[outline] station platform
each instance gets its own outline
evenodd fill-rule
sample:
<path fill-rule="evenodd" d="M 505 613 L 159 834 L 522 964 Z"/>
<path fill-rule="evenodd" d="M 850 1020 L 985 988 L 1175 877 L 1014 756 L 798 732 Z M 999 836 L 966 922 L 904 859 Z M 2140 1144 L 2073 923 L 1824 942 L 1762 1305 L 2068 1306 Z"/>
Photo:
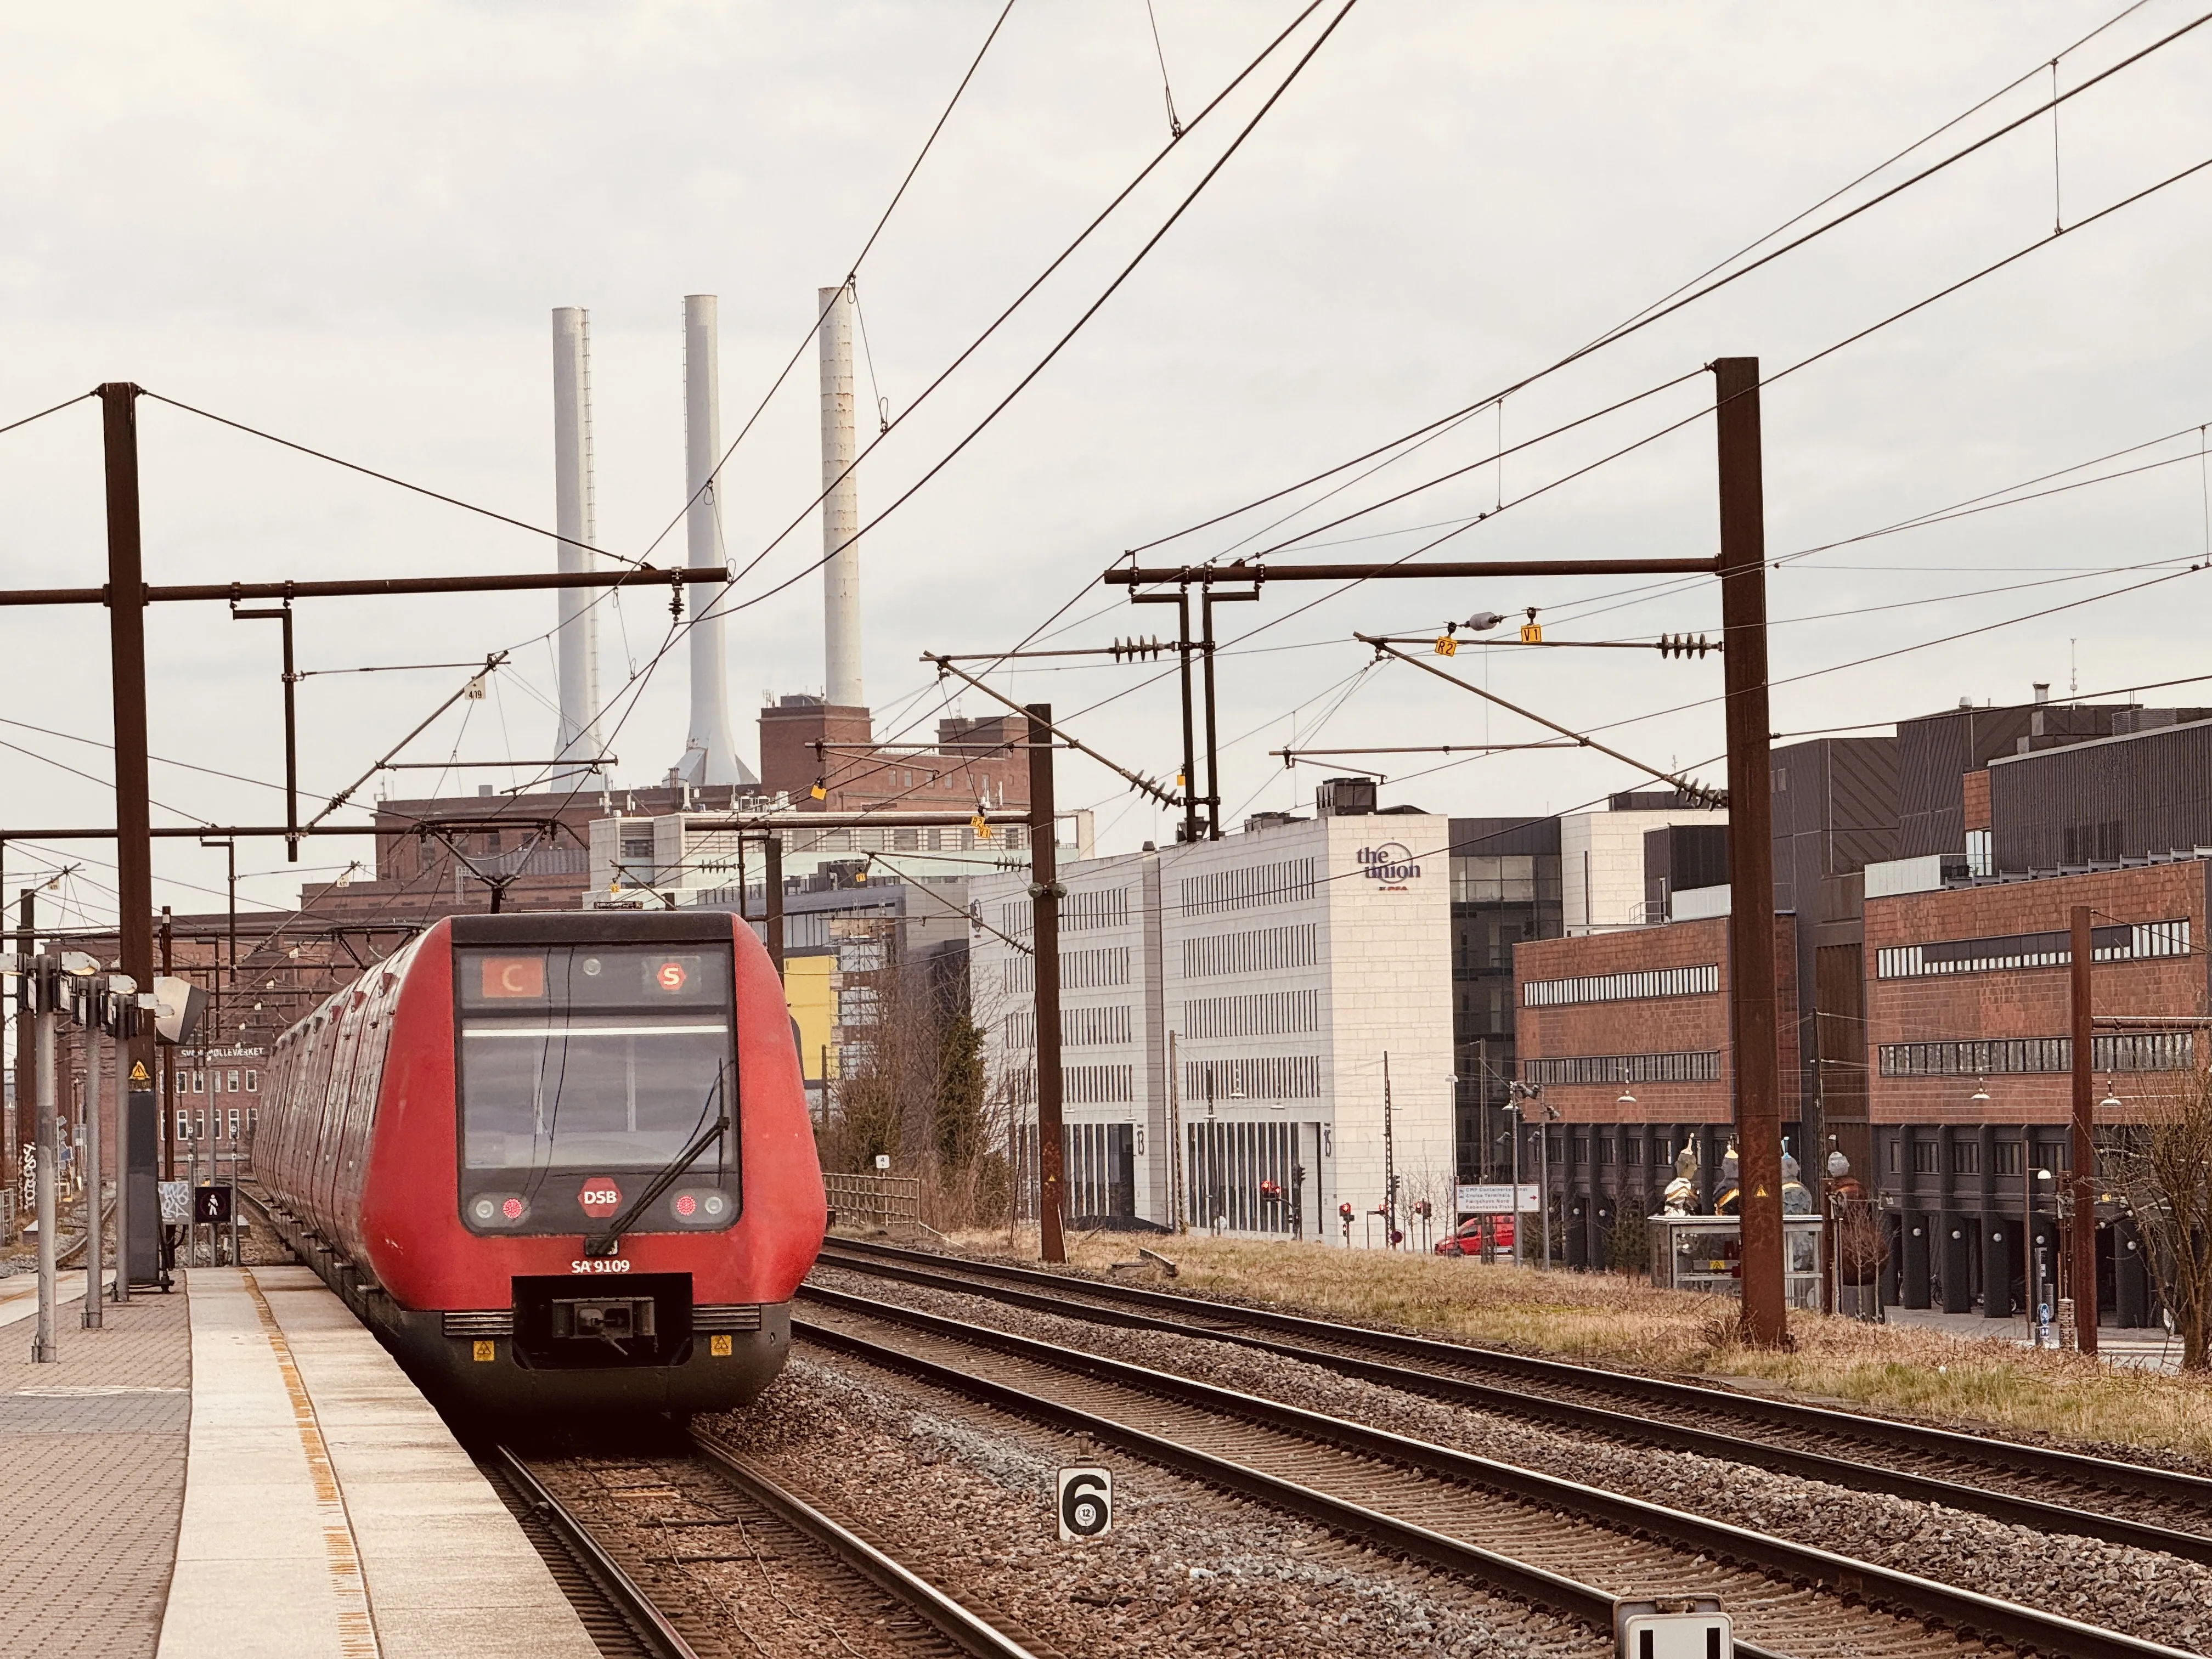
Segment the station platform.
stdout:
<path fill-rule="evenodd" d="M 106 1306 L 103 1330 L 82 1330 L 74 1303 L 58 1322 L 60 1362 L 31 1365 L 27 1330 L 12 1306 L 1 1310 L 0 1393 L 0 1437 L 15 1454 L 0 1466 L 0 1652 L 166 1659 L 412 1659 L 464 1651 L 489 1659 L 594 1659 L 599 1650 L 515 1521 L 437 1415 L 374 1338 L 306 1267 L 190 1269 L 177 1291 Z"/>

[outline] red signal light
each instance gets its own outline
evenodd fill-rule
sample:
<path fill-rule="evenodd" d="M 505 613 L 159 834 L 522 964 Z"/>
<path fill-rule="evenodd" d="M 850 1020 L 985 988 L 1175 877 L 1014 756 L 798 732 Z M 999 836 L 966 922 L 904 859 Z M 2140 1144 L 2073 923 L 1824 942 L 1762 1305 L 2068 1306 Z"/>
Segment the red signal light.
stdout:
<path fill-rule="evenodd" d="M 518 1197 L 510 1196 L 504 1200 L 501 1209 L 506 1218 L 511 1221 L 520 1219 L 522 1215 L 524 1207 L 522 1200 Z"/>
<path fill-rule="evenodd" d="M 694 1214 L 697 1207 L 696 1200 L 692 1194 L 686 1193 L 678 1195 L 674 1201 L 673 1208 L 678 1215 L 688 1218 Z"/>

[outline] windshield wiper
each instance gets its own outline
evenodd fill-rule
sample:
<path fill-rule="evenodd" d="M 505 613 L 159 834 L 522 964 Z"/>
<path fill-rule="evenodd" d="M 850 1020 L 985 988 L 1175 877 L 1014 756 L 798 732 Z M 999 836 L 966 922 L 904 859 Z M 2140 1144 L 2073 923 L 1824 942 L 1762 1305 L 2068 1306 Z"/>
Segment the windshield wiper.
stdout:
<path fill-rule="evenodd" d="M 606 1231 L 585 1237 L 584 1254 L 586 1258 L 613 1256 L 617 1251 L 619 1237 L 702 1156 L 706 1150 L 718 1141 L 731 1126 L 726 1112 L 671 1164 L 662 1170 L 638 1197 L 610 1224 Z"/>

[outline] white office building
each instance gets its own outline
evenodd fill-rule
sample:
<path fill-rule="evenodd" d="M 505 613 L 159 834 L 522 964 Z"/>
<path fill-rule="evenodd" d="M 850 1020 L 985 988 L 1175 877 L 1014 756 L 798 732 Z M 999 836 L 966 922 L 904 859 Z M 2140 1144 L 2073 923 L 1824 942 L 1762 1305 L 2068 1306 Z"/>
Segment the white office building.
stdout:
<path fill-rule="evenodd" d="M 1285 822 L 1200 843 L 1069 865 L 1061 871 L 1062 1066 L 1069 1216 L 1206 1226 L 1233 1233 L 1340 1237 L 1338 1206 L 1352 1206 L 1352 1243 L 1382 1242 L 1382 1224 L 1366 1217 L 1386 1201 L 1386 1171 L 1397 1176 L 1400 1222 L 1421 1196 L 1448 1216 L 1454 1175 L 1449 819 L 1392 812 Z M 993 876 L 972 883 L 971 990 L 994 1079 L 1018 1124 L 1034 1125 L 1035 1018 L 1026 878 Z"/>

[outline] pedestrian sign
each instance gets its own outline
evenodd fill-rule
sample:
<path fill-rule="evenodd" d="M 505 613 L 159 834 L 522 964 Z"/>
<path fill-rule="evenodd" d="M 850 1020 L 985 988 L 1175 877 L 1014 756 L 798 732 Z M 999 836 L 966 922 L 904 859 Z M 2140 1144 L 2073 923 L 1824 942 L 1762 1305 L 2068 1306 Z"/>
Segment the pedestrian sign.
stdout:
<path fill-rule="evenodd" d="M 232 1189 L 227 1185 L 209 1185 L 193 1188 L 192 1221 L 197 1224 L 227 1224 L 232 1218 Z"/>

